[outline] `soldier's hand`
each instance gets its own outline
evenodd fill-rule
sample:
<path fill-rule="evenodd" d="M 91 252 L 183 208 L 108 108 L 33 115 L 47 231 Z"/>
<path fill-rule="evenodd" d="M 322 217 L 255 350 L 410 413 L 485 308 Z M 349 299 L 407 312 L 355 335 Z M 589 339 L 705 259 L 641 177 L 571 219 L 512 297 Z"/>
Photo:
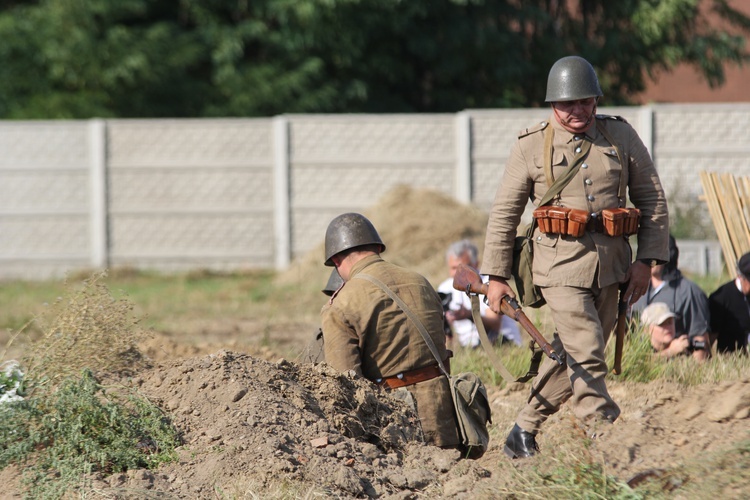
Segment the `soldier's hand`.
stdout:
<path fill-rule="evenodd" d="M 640 261 L 636 261 L 631 264 L 626 275 L 626 279 L 629 283 L 624 296 L 624 300 L 630 305 L 634 304 L 635 302 L 647 292 L 649 283 L 651 276 L 651 270 L 648 265 Z"/>
<path fill-rule="evenodd" d="M 490 276 L 487 296 L 488 306 L 494 312 L 498 314 L 502 314 L 500 307 L 501 298 L 507 295 L 514 298 L 515 295 L 505 279 L 495 276 Z"/>

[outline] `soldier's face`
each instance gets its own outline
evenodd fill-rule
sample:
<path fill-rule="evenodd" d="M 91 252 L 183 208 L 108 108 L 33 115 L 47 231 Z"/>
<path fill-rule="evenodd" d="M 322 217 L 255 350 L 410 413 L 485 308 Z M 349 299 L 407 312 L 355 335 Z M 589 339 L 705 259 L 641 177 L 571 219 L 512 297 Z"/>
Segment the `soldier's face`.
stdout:
<path fill-rule="evenodd" d="M 578 133 L 585 132 L 593 123 L 592 117 L 598 100 L 594 97 L 571 101 L 564 101 L 551 103 L 557 120 L 565 129 L 572 133 Z"/>

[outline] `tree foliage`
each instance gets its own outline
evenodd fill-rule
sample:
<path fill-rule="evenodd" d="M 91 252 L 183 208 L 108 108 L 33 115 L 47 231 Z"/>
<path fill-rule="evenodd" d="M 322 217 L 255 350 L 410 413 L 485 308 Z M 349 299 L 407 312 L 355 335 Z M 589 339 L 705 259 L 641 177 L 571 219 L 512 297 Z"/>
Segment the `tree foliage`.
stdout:
<path fill-rule="evenodd" d="M 0 2 L 0 117 L 29 118 L 265 116 L 283 113 L 326 112 L 451 112 L 468 108 L 537 106 L 543 101 L 547 71 L 557 58 L 574 53 L 587 57 L 598 70 L 608 104 L 627 104 L 629 96 L 644 89 L 648 79 L 685 61 L 698 68 L 712 87 L 723 83 L 725 65 L 748 61 L 743 35 L 750 29 L 750 18 L 732 9 L 726 0 L 705 0 L 702 5 L 713 10 L 722 27 L 710 25 L 697 0 L 579 0 L 575 1 L 533 0 L 183 0 L 176 2 L 153 0 L 38 0 Z"/>

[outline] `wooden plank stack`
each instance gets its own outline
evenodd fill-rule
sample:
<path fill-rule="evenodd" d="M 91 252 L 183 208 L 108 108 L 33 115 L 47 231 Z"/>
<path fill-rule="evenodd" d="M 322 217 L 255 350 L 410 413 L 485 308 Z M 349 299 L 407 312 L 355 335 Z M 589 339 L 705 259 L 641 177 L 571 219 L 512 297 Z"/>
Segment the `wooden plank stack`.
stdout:
<path fill-rule="evenodd" d="M 750 251 L 750 177 L 734 176 L 728 173 L 713 173 L 705 171 L 700 171 L 701 181 L 708 209 L 720 243 L 729 274 L 733 275 L 735 271 L 734 267 L 739 257 Z"/>

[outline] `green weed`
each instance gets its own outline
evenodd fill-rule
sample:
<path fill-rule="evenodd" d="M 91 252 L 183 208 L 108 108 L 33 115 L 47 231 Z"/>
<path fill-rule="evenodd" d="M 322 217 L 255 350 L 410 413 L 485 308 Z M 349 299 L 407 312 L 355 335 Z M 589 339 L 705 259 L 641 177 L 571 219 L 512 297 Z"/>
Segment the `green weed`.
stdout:
<path fill-rule="evenodd" d="M 113 297 L 103 282 L 105 273 L 98 273 L 87 279 L 77 287 L 72 286 L 28 326 L 33 335 L 25 328 L 13 334 L 11 340 L 26 336 L 20 367 L 13 361 L 8 361 L 0 385 L 9 394 L 12 389 L 24 399 L 10 398 L 0 406 L 0 468 L 16 463 L 22 471 L 27 495 L 32 498 L 59 498 L 72 490 L 86 491 L 93 473 L 107 474 L 135 468 L 151 468 L 174 458 L 174 449 L 179 443 L 179 436 L 158 408 L 143 397 L 123 387 L 103 388 L 97 377 L 104 375 L 129 375 L 144 365 L 135 344 L 145 335 L 132 313 L 133 305 L 126 299 Z"/>

